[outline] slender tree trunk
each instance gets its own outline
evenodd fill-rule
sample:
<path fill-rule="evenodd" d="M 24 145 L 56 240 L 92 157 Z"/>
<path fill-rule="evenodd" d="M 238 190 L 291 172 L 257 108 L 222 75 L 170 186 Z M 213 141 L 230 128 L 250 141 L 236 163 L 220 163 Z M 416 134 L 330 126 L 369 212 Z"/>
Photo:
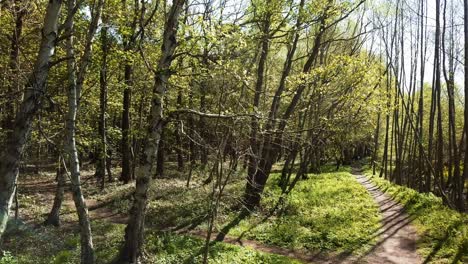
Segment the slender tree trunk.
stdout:
<path fill-rule="evenodd" d="M 20 59 L 19 55 L 20 49 L 20 40 L 22 35 L 23 25 L 23 19 L 26 14 L 26 8 L 21 6 L 22 1 L 18 0 L 13 0 L 13 15 L 15 19 L 15 26 L 12 33 L 11 40 L 10 59 L 9 64 L 10 72 L 8 78 L 9 78 L 9 82 L 7 86 L 7 95 L 10 99 L 6 101 L 5 106 L 6 114 L 3 127 L 8 130 L 14 129 L 12 127 L 15 115 L 15 98 L 14 94 L 21 91 L 19 78 L 20 68 Z"/>
<path fill-rule="evenodd" d="M 15 117 L 12 131 L 8 133 L 6 141 L 3 145 L 0 157 L 0 241 L 6 227 L 9 215 L 11 205 L 15 191 L 20 159 L 29 136 L 33 119 L 40 107 L 46 87 L 46 80 L 50 69 L 49 65 L 51 57 L 54 53 L 57 36 L 57 27 L 62 1 L 60 0 L 50 0 L 47 6 L 42 33 L 42 37 L 38 54 L 34 65 L 33 70 L 24 93 L 24 98 Z"/>
<path fill-rule="evenodd" d="M 257 78 L 255 88 L 255 92 L 254 96 L 253 107 L 254 111 L 258 111 L 260 104 L 260 99 L 263 89 L 264 84 L 264 80 L 265 68 L 268 56 L 269 48 L 270 30 L 270 26 L 271 14 L 266 14 L 264 18 L 262 18 L 263 22 L 263 26 L 261 30 L 262 38 L 260 49 L 260 57 L 257 69 Z M 259 153 L 261 149 L 259 145 L 258 134 L 259 126 L 258 121 L 256 117 L 252 117 L 251 121 L 250 146 L 250 157 L 249 161 L 248 170 L 247 184 L 255 188 L 255 180 L 254 178 L 258 168 Z"/>
<path fill-rule="evenodd" d="M 81 247 L 81 264 L 91 264 L 95 263 L 95 259 L 94 248 L 92 239 L 91 226 L 86 203 L 84 198 L 81 184 L 79 156 L 76 144 L 76 123 L 80 96 L 87 70 L 88 65 L 90 64 L 92 51 L 91 48 L 95 33 L 97 29 L 104 0 L 98 0 L 93 9 L 92 18 L 87 32 L 83 55 L 79 65 L 78 71 L 75 63 L 75 59 L 69 59 L 67 62 L 68 86 L 68 112 L 66 116 L 66 138 L 64 150 L 67 155 L 70 172 L 71 188 L 74 202 L 78 216 L 80 229 Z M 74 27 L 73 18 L 66 21 L 66 50 L 68 58 L 75 58 L 74 45 Z M 75 1 L 70 0 L 68 3 L 68 10 L 69 18 L 74 11 L 75 5 Z"/>
<path fill-rule="evenodd" d="M 57 186 L 53 205 L 51 210 L 45 222 L 44 223 L 45 225 L 49 225 L 60 226 L 60 211 L 63 200 L 66 180 L 65 170 L 62 165 L 63 161 L 62 155 L 61 157 L 60 155 L 58 162 L 57 172 L 56 176 L 57 182 Z"/>
<path fill-rule="evenodd" d="M 132 160 L 130 136 L 130 113 L 133 81 L 132 77 L 133 73 L 133 67 L 130 63 L 125 64 L 124 74 L 125 84 L 126 86 L 124 90 L 123 101 L 122 124 L 122 172 L 120 178 L 120 180 L 126 183 L 130 182 L 132 179 Z"/>
<path fill-rule="evenodd" d="M 108 52 L 107 35 L 108 28 L 105 26 L 101 30 L 101 42 L 102 56 L 101 60 L 100 81 L 100 104 L 99 125 L 98 129 L 100 140 L 98 150 L 98 158 L 96 168 L 96 175 L 100 181 L 100 188 L 104 190 L 105 184 L 105 179 L 107 164 L 107 147 L 106 124 L 107 100 L 107 54 Z M 111 175 L 108 179 L 112 179 Z"/>
<path fill-rule="evenodd" d="M 377 126 L 375 131 L 374 140 L 374 148 L 372 161 L 373 175 L 377 174 L 376 173 L 376 166 L 378 154 L 378 148 L 380 129 L 380 120 L 381 114 L 379 111 L 377 119 Z"/>
<path fill-rule="evenodd" d="M 280 151 L 282 136 L 286 127 L 287 123 L 298 103 L 306 87 L 306 84 L 300 84 L 295 93 L 290 103 L 283 114 L 277 130 L 273 136 L 272 131 L 274 123 L 271 117 L 266 126 L 266 130 L 267 132 L 263 141 L 263 148 L 259 158 L 258 168 L 253 176 L 249 176 L 247 182 L 244 195 L 244 202 L 247 208 L 252 209 L 256 207 L 260 204 L 261 197 L 267 180 L 271 171 L 273 164 L 277 161 Z M 314 41 L 313 47 L 303 68 L 303 73 L 309 73 L 318 57 L 322 39 L 324 33 L 326 28 L 326 19 L 328 10 L 330 7 L 331 2 L 329 2 L 320 20 L 320 26 Z M 288 53 L 284 71 L 287 70 L 289 60 L 291 60 L 294 54 Z M 281 92 L 277 91 L 283 88 L 280 85 L 274 96 L 280 98 L 281 96 Z M 276 116 L 276 113 L 269 113 L 269 116 Z M 272 104 L 272 108 L 275 112 L 279 108 L 274 108 Z"/>
<path fill-rule="evenodd" d="M 181 124 L 182 120 L 181 120 L 179 115 L 177 115 L 177 119 L 176 120 L 177 124 L 175 129 L 176 145 L 177 160 L 178 168 L 181 172 L 182 171 L 184 167 L 183 146 L 181 138 L 182 125 Z M 182 91 L 179 89 L 177 97 L 177 105 L 178 109 L 182 108 Z"/>
<path fill-rule="evenodd" d="M 420 11 L 421 11 L 420 22 L 421 42 L 420 55 L 421 64 L 420 71 L 420 85 L 418 111 L 418 128 L 417 135 L 418 141 L 422 140 L 423 134 L 423 128 L 424 106 L 424 87 L 425 65 L 425 59 L 426 49 L 424 19 L 424 10 L 425 6 L 424 4 L 425 0 L 421 0 Z M 431 176 L 429 172 L 426 168 L 425 170 L 423 154 L 424 156 L 424 148 L 422 142 L 419 142 L 418 161 L 419 169 L 419 173 L 421 176 L 419 180 L 419 191 L 423 191 L 426 187 L 425 181 Z M 423 179 L 423 175 L 427 175 L 425 179 Z"/>
<path fill-rule="evenodd" d="M 468 56 L 465 55 L 468 53 L 468 0 L 464 0 L 464 55 L 465 53 L 464 60 L 464 84 L 465 82 L 464 91 L 464 103 L 465 107 L 464 114 L 464 124 L 465 146 L 464 166 L 463 177 L 459 185 L 461 189 L 458 191 L 462 193 L 462 195 L 460 195 L 458 203 L 461 209 L 465 209 L 464 208 L 465 199 L 463 194 L 464 186 L 465 181 L 468 180 L 468 165 L 467 167 L 468 161 L 468 106 L 468 95 L 468 79 Z"/>
<path fill-rule="evenodd" d="M 147 193 L 150 185 L 151 177 L 156 159 L 163 126 L 163 99 L 165 95 L 169 76 L 169 68 L 172 62 L 175 49 L 177 45 L 176 40 L 178 25 L 178 20 L 184 4 L 185 0 L 174 0 L 166 20 L 161 49 L 161 54 L 155 74 L 155 81 L 153 89 L 152 103 L 148 125 L 148 131 L 147 142 L 145 145 L 143 162 L 136 180 L 136 189 L 134 195 L 134 202 L 130 211 L 130 216 L 128 224 L 125 230 L 125 240 L 116 263 L 138 263 L 140 257 L 144 239 L 144 226 L 147 202 Z"/>
<path fill-rule="evenodd" d="M 436 25 L 435 48 L 435 57 L 434 64 L 435 70 L 434 74 L 435 82 L 435 90 L 436 94 L 435 97 L 436 103 L 435 107 L 437 112 L 437 130 L 436 159 L 437 164 L 436 169 L 436 180 L 440 182 L 440 187 L 444 189 L 443 178 L 443 166 L 444 168 L 443 159 L 443 136 L 442 119 L 441 96 L 441 76 L 440 53 L 440 42 L 441 44 L 440 35 L 440 0 L 436 0 Z M 440 190 L 441 192 L 444 190 Z"/>
<path fill-rule="evenodd" d="M 155 176 L 159 177 L 160 178 L 164 176 L 164 150 L 165 146 L 164 131 L 162 131 L 161 134 L 159 143 L 158 147 L 157 156 L 156 173 Z"/>

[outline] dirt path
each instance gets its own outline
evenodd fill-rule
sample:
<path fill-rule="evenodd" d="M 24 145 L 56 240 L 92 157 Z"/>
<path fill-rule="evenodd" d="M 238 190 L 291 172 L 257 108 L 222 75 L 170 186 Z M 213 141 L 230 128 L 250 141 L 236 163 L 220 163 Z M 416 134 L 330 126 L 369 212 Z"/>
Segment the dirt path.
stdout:
<path fill-rule="evenodd" d="M 91 220 L 104 220 L 112 223 L 121 224 L 127 224 L 127 216 L 122 214 L 113 212 L 110 208 L 106 207 L 106 205 L 99 202 L 93 199 L 86 199 L 86 203 L 88 210 L 89 216 Z M 63 206 L 70 208 L 74 213 L 76 210 L 71 193 L 67 192 L 64 197 Z"/>
<path fill-rule="evenodd" d="M 286 256 L 300 261 L 306 263 L 332 263 L 349 264 L 353 263 L 382 264 L 417 264 L 422 263 L 422 258 L 416 253 L 416 242 L 418 237 L 416 231 L 411 224 L 412 219 L 404 211 L 403 207 L 384 193 L 368 179 L 362 175 L 360 169 L 353 169 L 353 173 L 357 181 L 366 188 L 380 208 L 382 216 L 382 227 L 376 232 L 375 236 L 378 237 L 377 243 L 369 250 L 363 253 L 358 256 L 350 254 L 330 254 L 305 252 L 267 245 L 251 240 L 239 239 L 230 236 L 226 236 L 223 242 L 237 245 L 246 246 L 262 252 L 276 254 Z M 205 238 L 207 234 L 203 231 L 198 230 L 189 232 L 190 235 Z M 216 237 L 217 233 L 213 233 L 212 238 Z"/>
<path fill-rule="evenodd" d="M 284 248 L 281 247 L 263 244 L 254 240 L 240 239 L 228 235 L 227 234 L 222 242 L 240 246 L 244 247 L 248 247 L 256 250 L 261 252 L 285 256 L 299 261 L 304 263 L 327 264 L 339 263 L 344 264 L 349 264 L 353 263 L 357 259 L 346 256 L 327 254 L 320 252 L 314 253 L 303 251 Z M 187 233 L 188 234 L 199 238 L 206 239 L 206 232 L 199 230 L 194 230 Z M 212 240 L 219 234 L 215 232 L 211 234 Z"/>
<path fill-rule="evenodd" d="M 304 263 L 310 263 L 329 264 L 333 263 L 348 264 L 354 263 L 383 264 L 418 264 L 423 262 L 416 252 L 416 247 L 417 235 L 414 228 L 410 224 L 412 220 L 404 211 L 401 205 L 394 201 L 388 196 L 381 191 L 357 169 L 353 169 L 356 180 L 366 188 L 379 206 L 382 214 L 382 226 L 374 235 L 379 238 L 377 244 L 368 251 L 358 256 L 344 253 L 340 254 L 333 254 L 333 252 L 309 252 L 278 247 L 276 246 L 266 245 L 256 241 L 243 239 L 241 240 L 231 236 L 226 236 L 223 242 L 242 246 L 246 246 L 262 252 L 286 256 L 290 258 L 298 260 Z M 94 220 L 102 220 L 124 225 L 128 219 L 126 215 L 113 212 L 106 204 L 93 199 L 87 199 L 86 202 L 88 206 L 90 218 Z M 69 209 L 69 211 L 75 213 L 75 207 L 70 192 L 66 192 L 64 197 L 63 206 Z M 46 190 L 44 196 L 52 201 L 55 188 L 53 181 Z M 196 231 L 194 230 L 187 233 L 194 236 L 205 238 L 206 234 L 202 231 Z M 73 224 L 75 222 L 68 222 L 64 226 Z M 213 240 L 217 234 L 215 233 L 212 236 Z M 27 190 L 28 184 L 23 187 Z"/>
<path fill-rule="evenodd" d="M 382 226 L 376 235 L 379 237 L 377 244 L 366 253 L 360 257 L 360 263 L 385 264 L 389 263 L 400 264 L 413 264 L 422 263 L 422 258 L 416 253 L 416 242 L 418 237 L 415 229 L 411 224 L 413 219 L 405 213 L 403 207 L 385 194 L 367 178 L 363 175 L 359 169 L 353 169 L 353 172 L 358 182 L 364 186 L 378 204 L 382 215 Z"/>

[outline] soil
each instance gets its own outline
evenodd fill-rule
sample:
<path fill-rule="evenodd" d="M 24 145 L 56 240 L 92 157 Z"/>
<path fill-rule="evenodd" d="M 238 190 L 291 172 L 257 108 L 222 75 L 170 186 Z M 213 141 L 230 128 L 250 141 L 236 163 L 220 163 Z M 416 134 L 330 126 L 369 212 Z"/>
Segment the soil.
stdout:
<path fill-rule="evenodd" d="M 353 169 L 353 173 L 357 181 L 365 187 L 379 206 L 382 216 L 382 227 L 376 232 L 375 236 L 378 237 L 377 243 L 368 251 L 358 256 L 347 253 L 337 254 L 321 252 L 309 252 L 284 248 L 263 244 L 259 242 L 251 240 L 239 239 L 228 235 L 224 238 L 223 242 L 252 248 L 261 252 L 270 253 L 281 255 L 307 263 L 341 263 L 345 264 L 352 263 L 386 264 L 411 264 L 422 263 L 422 259 L 417 253 L 417 243 L 418 237 L 415 229 L 411 224 L 412 219 L 404 212 L 404 208 L 385 194 L 357 169 Z M 96 200 L 88 199 L 86 201 L 89 211 L 90 219 L 95 220 L 99 219 L 119 224 L 126 224 L 128 217 L 119 213 L 115 213 L 104 204 Z M 54 181 L 28 181 L 28 184 L 23 184 L 23 191 L 41 196 L 43 201 L 46 200 L 51 205 L 55 189 L 55 185 Z M 75 209 L 71 193 L 67 191 L 64 198 L 63 206 L 73 213 Z M 197 231 L 193 230 L 188 232 L 188 234 L 199 237 L 207 237 L 205 231 Z M 218 233 L 213 233 L 211 237 L 214 239 Z M 64 227 L 74 223 L 65 223 Z"/>
<path fill-rule="evenodd" d="M 365 187 L 378 205 L 382 216 L 381 220 L 382 224 L 381 228 L 376 232 L 377 242 L 371 249 L 357 256 L 350 254 L 327 254 L 322 252 L 314 253 L 300 251 L 262 244 L 258 242 L 250 240 L 238 239 L 227 235 L 222 242 L 249 247 L 259 251 L 286 256 L 300 261 L 306 263 L 339 263 L 346 264 L 350 263 L 387 264 L 412 264 L 423 263 L 422 259 L 417 252 L 417 244 L 418 236 L 415 229 L 411 224 L 413 219 L 405 213 L 404 208 L 390 197 L 384 193 L 357 169 L 353 169 L 353 173 L 358 182 Z M 207 238 L 205 231 L 194 231 L 189 234 L 199 237 Z M 213 233 L 211 237 L 215 238 L 218 233 Z"/>
<path fill-rule="evenodd" d="M 365 263 L 382 264 L 409 264 L 422 263 L 422 259 L 417 252 L 417 244 L 418 236 L 416 230 L 411 224 L 413 219 L 405 213 L 404 209 L 400 204 L 384 193 L 366 177 L 362 175 L 360 169 L 354 169 L 353 172 L 357 181 L 366 188 L 378 205 L 382 216 L 382 225 L 377 234 L 379 238 L 377 244 L 371 248 L 368 252 L 359 258 Z"/>

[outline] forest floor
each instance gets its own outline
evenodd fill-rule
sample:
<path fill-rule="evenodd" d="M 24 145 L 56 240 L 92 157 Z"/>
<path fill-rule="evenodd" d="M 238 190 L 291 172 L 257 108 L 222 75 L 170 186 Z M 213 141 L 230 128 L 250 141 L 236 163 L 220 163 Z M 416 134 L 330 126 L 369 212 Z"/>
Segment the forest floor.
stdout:
<path fill-rule="evenodd" d="M 243 216 L 231 208 L 239 202 L 244 184 L 242 171 L 229 181 L 219 207 L 213 232 L 212 239 L 224 236 L 224 243 L 210 243 L 209 258 L 214 263 L 424 263 L 442 263 L 465 263 L 468 255 L 465 251 L 467 218 L 438 207 L 433 219 L 442 215 L 452 221 L 435 228 L 421 221 L 420 209 L 415 213 L 410 205 L 419 199 L 402 199 L 392 191 L 395 187 L 368 177 L 368 171 L 362 172 L 345 168 L 336 172 L 325 166 L 322 174 L 310 174 L 307 180 L 301 181 L 275 214 L 269 214 L 279 197 L 278 173 L 273 173 L 268 183 L 260 210 Z M 207 227 L 206 223 L 211 185 L 203 185 L 203 171 L 186 188 L 186 175 L 171 169 L 171 174 L 154 182 L 149 194 L 145 253 L 146 263 L 199 263 L 202 257 Z M 61 216 L 62 226 L 58 228 L 41 226 L 53 201 L 55 186 L 53 173 L 45 172 L 34 176 L 26 175 L 20 179 L 20 220 L 11 222 L 15 224 L 5 242 L 5 248 L 12 261 L 0 263 L 77 263 L 79 252 L 79 238 L 76 226 L 77 219 L 70 193 L 66 194 Z M 90 170 L 83 170 L 83 180 L 94 234 L 98 263 L 106 263 L 114 257 L 121 242 L 126 221 L 126 213 L 131 204 L 132 184 L 109 183 L 104 191 L 99 190 Z M 404 214 L 404 208 L 393 200 L 401 201 L 408 213 Z M 400 189 L 398 193 L 407 193 L 407 190 Z M 425 215 L 431 215 L 431 211 L 424 211 Z M 390 194 L 384 194 L 377 186 Z M 446 231 L 439 234 L 435 229 Z M 447 239 L 447 231 L 452 237 Z"/>

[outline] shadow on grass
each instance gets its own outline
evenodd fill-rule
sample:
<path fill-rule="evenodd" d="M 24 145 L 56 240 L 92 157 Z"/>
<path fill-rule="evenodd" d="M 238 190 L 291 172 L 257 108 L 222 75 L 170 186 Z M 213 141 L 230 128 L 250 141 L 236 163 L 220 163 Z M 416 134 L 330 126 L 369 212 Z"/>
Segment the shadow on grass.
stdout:
<path fill-rule="evenodd" d="M 238 216 L 233 219 L 233 220 L 223 227 L 214 240 L 220 242 L 224 240 L 226 236 L 232 228 L 236 227 L 241 221 L 245 219 L 251 215 L 251 213 L 250 211 L 246 209 L 242 209 Z M 242 234 L 238 239 L 239 241 L 242 237 Z"/>
<path fill-rule="evenodd" d="M 430 263 L 437 254 L 442 248 L 444 245 L 449 239 L 451 235 L 451 231 L 445 231 L 445 234 L 443 238 L 439 239 L 437 239 L 438 241 L 432 249 L 428 256 L 425 259 L 423 263 L 426 264 L 426 263 Z M 468 247 L 467 249 L 468 240 L 464 242 L 466 243 L 460 245 L 458 248 L 457 253 L 451 263 L 458 263 L 458 262 L 463 256 L 467 254 Z M 451 225 L 446 229 L 449 230 L 456 230 L 462 226 L 463 225 L 463 221 L 457 221 Z"/>

